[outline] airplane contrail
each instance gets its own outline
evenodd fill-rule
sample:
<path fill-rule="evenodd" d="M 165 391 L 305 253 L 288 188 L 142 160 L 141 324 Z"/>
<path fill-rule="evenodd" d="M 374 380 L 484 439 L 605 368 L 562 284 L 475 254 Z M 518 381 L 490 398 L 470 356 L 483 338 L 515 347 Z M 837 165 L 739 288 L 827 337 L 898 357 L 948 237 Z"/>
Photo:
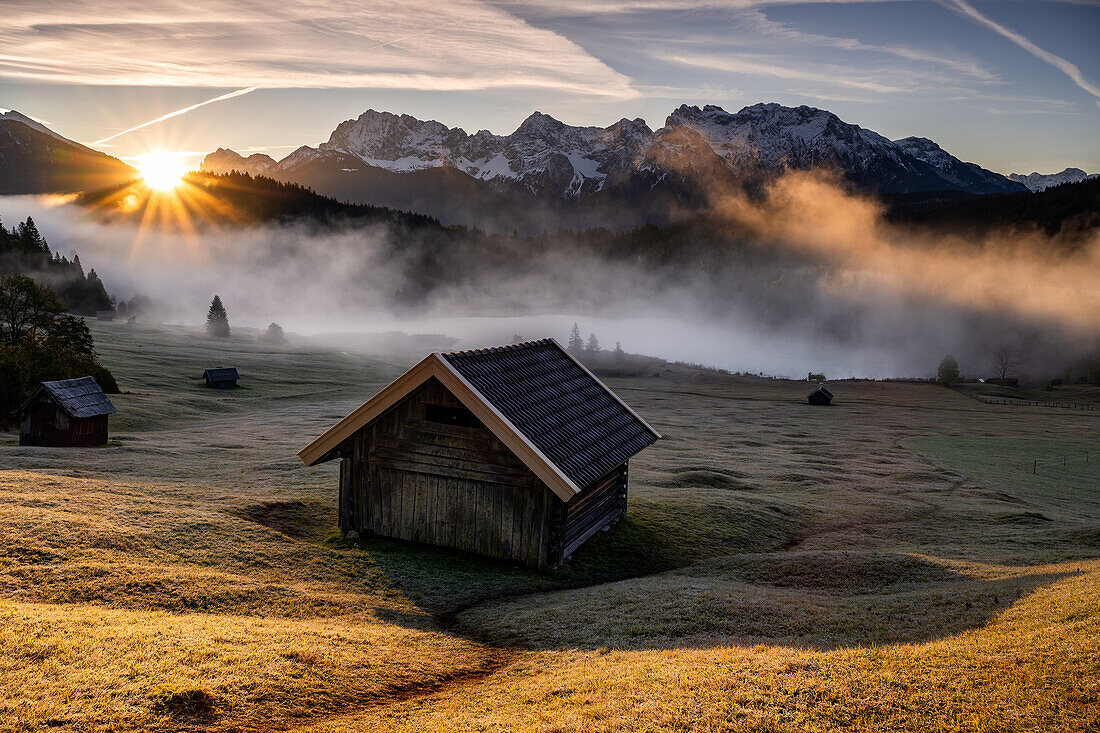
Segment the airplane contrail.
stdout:
<path fill-rule="evenodd" d="M 1085 79 L 1079 68 L 1068 60 L 1042 49 L 1021 34 L 1002 25 L 982 14 L 965 0 L 940 0 L 948 7 L 987 27 L 1006 38 L 1037 58 L 1062 71 L 1081 89 L 1098 98 L 1097 106 L 1100 106 L 1100 88 Z"/>
<path fill-rule="evenodd" d="M 129 133 L 186 113 L 203 106 L 241 96 L 254 91 L 260 87 L 249 87 L 215 97 L 163 115 L 155 119 L 147 121 L 135 126 L 91 143 L 93 146 L 105 143 Z"/>

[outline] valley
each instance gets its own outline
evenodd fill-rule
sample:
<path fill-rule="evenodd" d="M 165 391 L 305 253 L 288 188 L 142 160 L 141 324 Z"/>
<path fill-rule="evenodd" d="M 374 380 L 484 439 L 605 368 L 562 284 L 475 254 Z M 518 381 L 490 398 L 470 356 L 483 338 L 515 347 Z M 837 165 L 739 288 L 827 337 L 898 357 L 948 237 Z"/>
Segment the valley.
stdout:
<path fill-rule="evenodd" d="M 18 448 L 13 433 L 2 435 L 2 514 L 0 727 L 12 730 L 170 730 L 519 729 L 545 731 L 723 729 L 957 730 L 1007 725 L 1016 730 L 1083 730 L 1098 716 L 1097 661 L 1092 649 L 1100 618 L 1091 600 L 1099 590 L 1100 461 L 1031 474 L 1031 460 L 1100 449 L 1095 412 L 984 404 L 936 385 L 857 381 L 830 383 L 837 402 L 825 409 L 805 405 L 806 382 L 730 376 L 672 365 L 655 377 L 608 379 L 610 385 L 665 436 L 634 461 L 627 521 L 585 546 L 565 568 L 545 574 L 436 548 L 382 539 L 341 541 L 336 533 L 335 465 L 305 469 L 295 452 L 406 367 L 412 355 L 331 351 L 307 345 L 266 346 L 243 336 L 222 340 L 182 328 L 90 321 L 103 362 L 119 379 L 110 445 L 94 449 Z M 204 390 L 198 376 L 211 363 L 236 365 L 243 378 L 237 391 Z"/>

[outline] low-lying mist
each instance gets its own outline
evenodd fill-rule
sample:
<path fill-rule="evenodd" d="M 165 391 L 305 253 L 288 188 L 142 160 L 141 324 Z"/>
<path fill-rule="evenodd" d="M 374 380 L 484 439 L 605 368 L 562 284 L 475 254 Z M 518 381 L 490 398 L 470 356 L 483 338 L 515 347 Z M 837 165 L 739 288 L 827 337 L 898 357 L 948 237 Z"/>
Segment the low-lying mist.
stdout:
<path fill-rule="evenodd" d="M 609 232 L 563 233 L 535 239 L 437 229 L 409 232 L 384 225 L 293 223 L 198 229 L 192 232 L 99 218 L 65 199 L 54 197 L 0 197 L 0 216 L 8 225 L 32 215 L 55 252 L 78 252 L 85 268 L 95 268 L 111 293 L 125 301 L 138 292 L 151 297 L 157 321 L 199 325 L 215 292 L 225 301 L 233 327 L 263 327 L 273 321 L 300 335 L 353 334 L 398 330 L 449 334 L 458 348 L 549 336 L 564 340 L 575 321 L 609 349 L 620 341 L 624 350 L 747 372 L 794 376 L 823 371 L 830 377 L 931 376 L 943 355 L 953 352 L 967 375 L 991 375 L 995 350 L 1011 345 L 1021 357 L 1019 373 L 1046 379 L 1100 349 L 1100 236 L 1071 246 L 1034 232 L 990 232 L 982 239 L 908 230 L 887 223 L 877 202 L 850 193 L 824 174 L 791 173 L 778 178 L 761 198 L 715 190 L 712 214 L 699 221 L 614 235 Z"/>

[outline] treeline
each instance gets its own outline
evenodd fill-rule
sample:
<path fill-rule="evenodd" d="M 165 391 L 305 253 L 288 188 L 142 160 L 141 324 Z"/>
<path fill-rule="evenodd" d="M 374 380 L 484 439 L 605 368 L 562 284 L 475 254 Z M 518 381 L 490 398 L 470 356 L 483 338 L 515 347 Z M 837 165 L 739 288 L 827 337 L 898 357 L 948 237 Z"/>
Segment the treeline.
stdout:
<path fill-rule="evenodd" d="M 1026 192 L 1004 194 L 898 199 L 894 201 L 888 219 L 897 224 L 951 230 L 957 233 L 984 232 L 1001 229 L 1018 230 L 1034 229 L 1050 236 L 1060 236 L 1066 244 L 1082 242 L 1100 227 L 1100 177 L 1078 182 L 1066 183 L 1036 193 Z"/>
<path fill-rule="evenodd" d="M 74 254 L 72 260 L 52 251 L 32 219 L 28 218 L 8 231 L 0 220 L 0 275 L 23 274 L 48 287 L 56 293 L 64 310 L 81 315 L 93 315 L 99 310 L 109 310 L 113 308 L 113 300 L 93 268 L 86 275 L 78 256 Z"/>

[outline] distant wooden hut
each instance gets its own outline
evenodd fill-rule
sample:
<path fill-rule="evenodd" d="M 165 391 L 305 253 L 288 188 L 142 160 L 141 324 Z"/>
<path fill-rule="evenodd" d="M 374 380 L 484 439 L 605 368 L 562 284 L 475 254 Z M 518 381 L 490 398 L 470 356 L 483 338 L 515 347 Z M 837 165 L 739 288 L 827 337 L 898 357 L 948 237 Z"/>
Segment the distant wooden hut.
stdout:
<path fill-rule="evenodd" d="M 21 407 L 20 436 L 20 446 L 89 446 L 106 444 L 108 437 L 108 416 L 117 411 L 94 378 L 89 376 L 75 379 L 42 382 Z"/>
<path fill-rule="evenodd" d="M 834 395 L 822 385 L 808 395 L 807 399 L 809 404 L 814 405 L 830 405 Z"/>
<path fill-rule="evenodd" d="M 97 320 L 106 321 L 113 321 L 115 316 L 115 311 L 111 310 L 98 310 L 96 313 Z"/>
<path fill-rule="evenodd" d="M 239 378 L 239 374 L 236 368 L 231 367 L 227 368 L 223 367 L 221 368 L 213 368 L 204 370 L 203 377 L 207 387 L 222 389 L 229 389 L 236 388 Z"/>
<path fill-rule="evenodd" d="M 543 568 L 558 566 L 590 537 L 624 517 L 628 487 L 628 460 L 661 436 L 551 338 L 502 347 L 429 355 L 298 453 L 307 466 L 340 458 L 339 522 L 343 535 L 372 534 L 450 547 Z"/>
<path fill-rule="evenodd" d="M 825 375 L 822 373 L 818 373 L 808 372 L 808 381 L 815 382 L 825 382 Z"/>

